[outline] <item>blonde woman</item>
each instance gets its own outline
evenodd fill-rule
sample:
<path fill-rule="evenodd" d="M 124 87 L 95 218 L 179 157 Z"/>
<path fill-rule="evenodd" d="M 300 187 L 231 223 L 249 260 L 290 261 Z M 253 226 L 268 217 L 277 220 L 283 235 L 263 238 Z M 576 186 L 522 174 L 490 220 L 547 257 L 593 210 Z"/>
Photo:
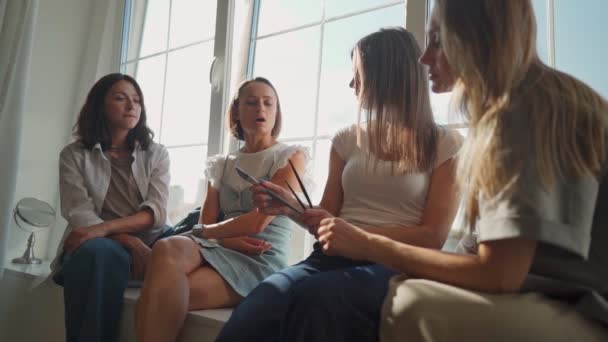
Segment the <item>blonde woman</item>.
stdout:
<path fill-rule="evenodd" d="M 352 51 L 353 79 L 350 85 L 354 90 L 366 120 L 341 130 L 332 140 L 328 179 L 319 208 L 307 210 L 301 217 L 295 217 L 286 206 L 271 201 L 261 186 L 253 188 L 255 205 L 268 215 L 289 214 L 309 227 L 310 232 L 316 235 L 319 222 L 324 219 L 335 219 L 357 225 L 372 234 L 395 240 L 436 249 L 442 248 L 457 208 L 453 157 L 460 147 L 461 137 L 455 132 L 444 129 L 435 124 L 431 113 L 426 73 L 417 61 L 421 53 L 413 35 L 402 28 L 386 28 L 362 38 Z M 217 341 L 343 341 L 365 340 L 377 337 L 379 309 L 394 271 L 360 259 L 324 255 L 320 245 L 316 243 L 313 253 L 303 262 L 276 273 L 263 281 L 235 310 L 219 336 Z M 285 318 L 296 317 L 299 334 L 293 336 Z M 287 197 L 291 194 L 267 181 L 264 186 Z M 367 310 L 369 303 L 377 303 L 374 310 Z M 331 306 L 317 305 L 331 301 Z M 327 319 L 327 324 L 317 321 Z"/>
<path fill-rule="evenodd" d="M 241 83 L 227 113 L 233 137 L 244 142 L 242 149 L 223 156 L 219 155 L 210 158 L 207 163 L 206 176 L 208 183 L 208 190 L 200 215 L 201 229 L 182 236 L 175 236 L 160 240 L 154 246 L 139 300 L 137 304 L 136 327 L 138 341 L 176 341 L 188 310 L 206 309 L 235 306 L 264 278 L 287 265 L 288 243 L 293 223 L 286 217 L 265 215 L 256 211 L 252 203 L 250 184 L 240 178 L 234 169 L 237 164 L 258 179 L 270 179 L 275 182 L 297 184 L 297 179 L 287 162 L 291 161 L 298 173 L 303 175 L 308 158 L 308 150 L 304 147 L 277 142 L 281 127 L 282 113 L 277 91 L 270 81 L 260 76 Z"/>
<path fill-rule="evenodd" d="M 546 66 L 538 58 L 535 47 L 536 30 L 533 10 L 529 0 L 437 0 L 428 30 L 429 43 L 421 62 L 428 65 L 434 91 L 454 90 L 461 107 L 469 118 L 470 132 L 459 160 L 458 176 L 463 186 L 467 226 L 477 234 L 469 254 L 451 254 L 392 240 L 380 235 L 367 232 L 339 219 L 323 219 L 318 234 L 324 253 L 379 263 L 405 274 L 392 279 L 383 307 L 379 338 L 386 341 L 608 341 L 608 264 L 606 208 L 608 203 L 608 186 L 606 180 L 606 120 L 608 105 L 598 94 L 580 81 Z M 287 316 L 287 339 L 304 332 L 301 317 Z M 336 322 L 328 315 L 322 314 L 315 329 L 322 329 Z M 322 308 L 331 305 L 330 301 L 314 304 Z"/>

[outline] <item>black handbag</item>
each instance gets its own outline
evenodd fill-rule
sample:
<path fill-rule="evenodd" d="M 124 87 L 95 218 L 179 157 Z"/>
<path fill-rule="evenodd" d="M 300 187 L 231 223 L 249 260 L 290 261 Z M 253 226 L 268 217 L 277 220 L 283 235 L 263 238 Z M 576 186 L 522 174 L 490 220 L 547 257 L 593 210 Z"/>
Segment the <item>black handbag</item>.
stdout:
<path fill-rule="evenodd" d="M 188 231 L 192 230 L 193 226 L 199 222 L 201 208 L 198 207 L 188 213 L 185 218 L 184 218 L 174 226 L 174 231 L 172 235 L 178 235 Z"/>

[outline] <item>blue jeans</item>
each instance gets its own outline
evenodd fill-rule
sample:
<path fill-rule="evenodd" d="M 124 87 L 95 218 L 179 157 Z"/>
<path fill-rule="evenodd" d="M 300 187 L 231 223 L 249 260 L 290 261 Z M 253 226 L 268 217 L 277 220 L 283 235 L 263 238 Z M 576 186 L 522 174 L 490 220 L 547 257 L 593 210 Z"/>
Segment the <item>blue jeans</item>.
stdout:
<path fill-rule="evenodd" d="M 116 241 L 106 238 L 97 238 L 85 242 L 71 255 L 64 256 L 61 272 L 55 279 L 63 285 L 64 291 L 66 342 L 103 342 L 117 341 L 117 337 L 123 304 L 123 294 L 129 280 L 131 257 L 126 248 Z"/>
<path fill-rule="evenodd" d="M 236 308 L 215 341 L 377 341 L 378 327 L 381 305 L 388 289 L 388 280 L 396 273 L 381 266 L 351 260 L 346 258 L 325 256 L 318 248 L 305 260 L 296 265 L 289 267 L 270 276 L 260 283 Z"/>

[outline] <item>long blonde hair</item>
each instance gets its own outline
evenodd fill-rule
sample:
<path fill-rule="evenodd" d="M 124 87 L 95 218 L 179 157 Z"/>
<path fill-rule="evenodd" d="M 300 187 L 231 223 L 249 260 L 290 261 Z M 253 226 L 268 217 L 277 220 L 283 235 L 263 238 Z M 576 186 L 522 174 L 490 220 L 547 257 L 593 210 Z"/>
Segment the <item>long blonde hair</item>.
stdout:
<path fill-rule="evenodd" d="M 528 161 L 535 163 L 535 170 L 546 189 L 559 178 L 575 178 L 587 175 L 598 175 L 606 158 L 605 136 L 608 107 L 607 101 L 585 84 L 571 76 L 544 65 L 539 59 L 536 49 L 536 23 L 530 0 L 468 0 L 437 0 L 434 15 L 439 25 L 442 45 L 448 61 L 458 79 L 455 89 L 458 103 L 470 122 L 470 137 L 465 144 L 459 158 L 458 177 L 465 190 L 466 221 L 472 229 L 479 217 L 479 197 L 492 198 L 498 195 L 510 196 L 524 185 L 519 181 Z M 530 143 L 526 147 L 522 142 Z"/>
<path fill-rule="evenodd" d="M 412 34 L 401 27 L 383 28 L 359 40 L 352 52 L 360 82 L 359 99 L 360 111 L 367 114 L 367 141 L 371 153 L 380 159 L 393 161 L 392 168 L 401 173 L 417 171 L 427 171 L 432 167 L 436 154 L 438 135 L 438 128 L 433 119 L 430 103 L 426 70 L 417 62 L 421 55 L 421 50 Z"/>

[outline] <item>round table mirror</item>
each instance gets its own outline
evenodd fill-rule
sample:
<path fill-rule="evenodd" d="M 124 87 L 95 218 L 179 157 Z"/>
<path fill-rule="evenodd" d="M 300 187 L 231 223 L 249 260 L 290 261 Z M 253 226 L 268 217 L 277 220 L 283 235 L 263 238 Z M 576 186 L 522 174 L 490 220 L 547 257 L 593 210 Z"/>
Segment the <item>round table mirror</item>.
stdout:
<path fill-rule="evenodd" d="M 55 222 L 56 212 L 50 204 L 44 201 L 34 198 L 29 197 L 19 200 L 14 209 L 14 220 L 19 228 L 30 233 L 27 243 L 26 249 L 22 256 L 12 260 L 13 263 L 24 264 L 39 264 L 43 261 L 35 257 L 34 252 L 35 236 L 35 232 L 51 226 Z"/>

